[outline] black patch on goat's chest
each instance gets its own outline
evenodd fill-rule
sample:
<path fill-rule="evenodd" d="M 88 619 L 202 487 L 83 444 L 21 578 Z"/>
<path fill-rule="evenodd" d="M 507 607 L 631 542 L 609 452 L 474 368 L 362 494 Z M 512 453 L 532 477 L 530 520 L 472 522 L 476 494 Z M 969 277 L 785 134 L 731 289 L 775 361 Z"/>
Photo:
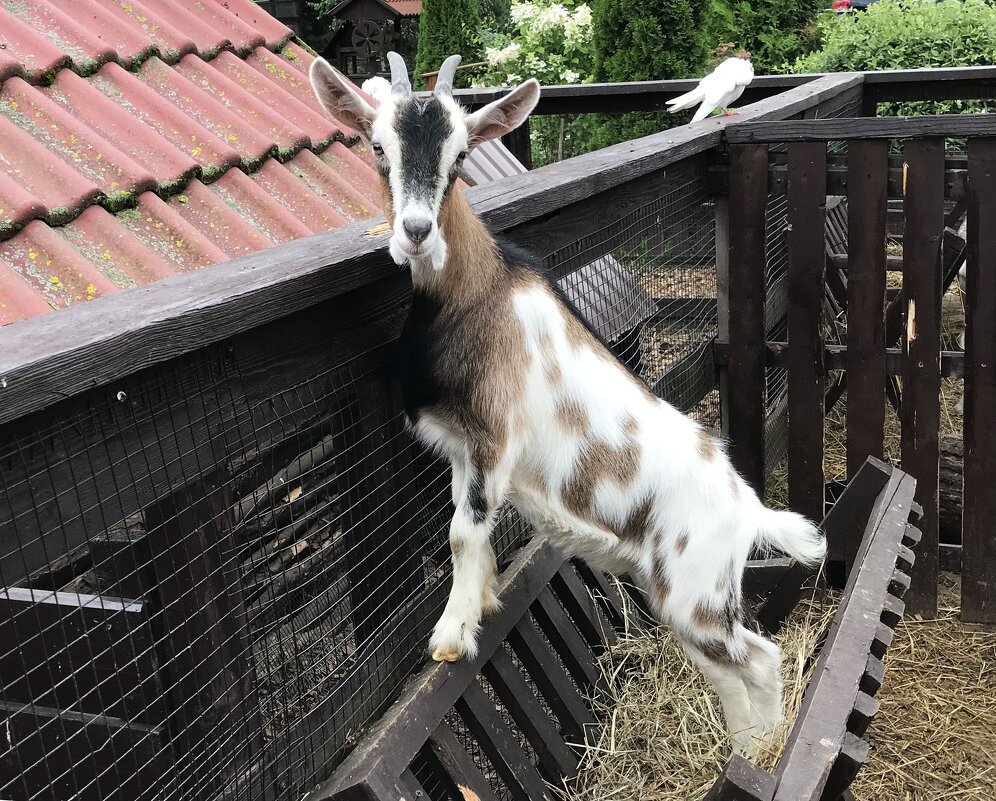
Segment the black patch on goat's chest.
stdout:
<path fill-rule="evenodd" d="M 436 97 L 427 100 L 415 99 L 399 108 L 395 121 L 395 128 L 401 144 L 401 170 L 403 189 L 406 200 L 419 200 L 432 203 L 438 190 L 439 179 L 439 163 L 444 144 L 453 131 L 448 113 Z"/>

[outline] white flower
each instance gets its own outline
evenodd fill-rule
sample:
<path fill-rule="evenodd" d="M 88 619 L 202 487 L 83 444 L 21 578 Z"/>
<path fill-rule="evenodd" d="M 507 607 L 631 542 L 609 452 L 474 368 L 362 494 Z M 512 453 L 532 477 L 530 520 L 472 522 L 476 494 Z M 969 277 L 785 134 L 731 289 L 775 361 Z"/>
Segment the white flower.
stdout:
<path fill-rule="evenodd" d="M 564 71 L 563 76 L 564 83 L 568 84 L 572 84 L 577 82 L 580 78 L 580 74 L 572 70 L 569 69 Z"/>

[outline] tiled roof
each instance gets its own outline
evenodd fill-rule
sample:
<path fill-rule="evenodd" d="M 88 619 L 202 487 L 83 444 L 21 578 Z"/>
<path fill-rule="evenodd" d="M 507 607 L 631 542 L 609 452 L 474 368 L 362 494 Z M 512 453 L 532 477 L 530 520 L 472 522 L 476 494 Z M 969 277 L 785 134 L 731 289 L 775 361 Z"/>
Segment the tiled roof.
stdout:
<path fill-rule="evenodd" d="M 306 76 L 313 57 L 290 39 L 292 31 L 249 0 L 0 0 L 0 325 L 191 270 L 381 213 L 372 161 L 351 130 L 341 128 L 321 112 Z"/>

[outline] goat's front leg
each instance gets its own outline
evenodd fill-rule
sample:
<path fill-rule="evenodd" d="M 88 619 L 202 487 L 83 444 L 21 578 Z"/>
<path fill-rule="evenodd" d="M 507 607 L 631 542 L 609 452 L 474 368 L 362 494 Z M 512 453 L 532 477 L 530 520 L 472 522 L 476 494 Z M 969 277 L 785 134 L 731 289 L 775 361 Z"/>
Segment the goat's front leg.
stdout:
<path fill-rule="evenodd" d="M 449 539 L 452 553 L 453 582 L 448 601 L 443 613 L 435 627 L 430 642 L 431 657 L 437 661 L 456 661 L 463 657 L 473 658 L 477 653 L 477 637 L 482 616 L 498 608 L 499 603 L 494 592 L 497 578 L 496 560 L 490 541 L 498 504 L 488 502 L 472 467 L 458 470 L 454 464 L 454 494 L 457 506 L 451 523 Z M 462 486 L 457 486 L 457 478 L 461 479 Z"/>

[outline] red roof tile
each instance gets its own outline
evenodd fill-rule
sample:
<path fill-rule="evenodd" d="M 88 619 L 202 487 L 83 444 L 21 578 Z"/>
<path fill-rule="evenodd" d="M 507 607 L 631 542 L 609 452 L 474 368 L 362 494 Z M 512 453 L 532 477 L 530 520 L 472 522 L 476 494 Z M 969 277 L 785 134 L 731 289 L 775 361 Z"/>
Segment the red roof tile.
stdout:
<path fill-rule="evenodd" d="M 339 127 L 320 110 L 306 75 L 314 56 L 289 40 L 291 29 L 264 13 L 252 0 L 73 0 L 0 0 L 0 175 L 0 325 L 187 271 L 377 214 L 381 210 L 373 162 L 352 131 Z"/>

